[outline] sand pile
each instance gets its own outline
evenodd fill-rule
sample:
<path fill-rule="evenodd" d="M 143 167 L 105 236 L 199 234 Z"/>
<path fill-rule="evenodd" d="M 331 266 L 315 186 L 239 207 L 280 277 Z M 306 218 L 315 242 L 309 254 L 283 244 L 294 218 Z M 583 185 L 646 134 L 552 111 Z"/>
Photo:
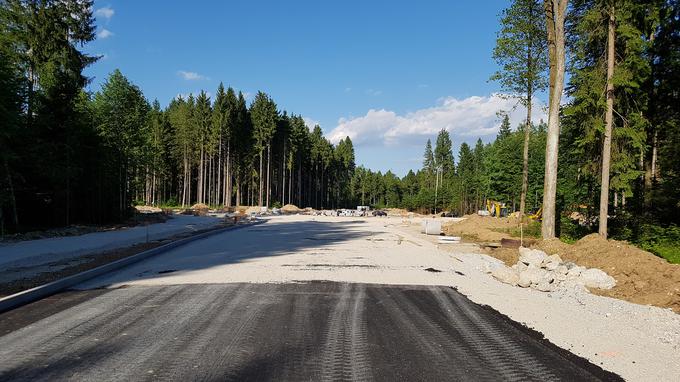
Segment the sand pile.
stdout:
<path fill-rule="evenodd" d="M 245 209 L 245 214 L 249 215 L 252 213 L 258 214 L 262 212 L 262 207 L 256 206 L 250 206 Z"/>
<path fill-rule="evenodd" d="M 282 212 L 287 213 L 298 213 L 302 210 L 296 206 L 297 205 L 289 204 L 285 204 L 281 209 Z"/>
<path fill-rule="evenodd" d="M 387 208 L 383 210 L 389 215 L 387 216 L 404 217 L 408 217 L 410 213 L 411 214 L 414 215 L 416 214 L 408 211 L 409 210 L 398 208 Z"/>
<path fill-rule="evenodd" d="M 139 205 L 141 206 L 136 206 L 134 207 L 137 212 L 142 213 L 159 213 L 163 212 L 161 208 L 156 207 L 152 206 L 143 206 Z"/>
<path fill-rule="evenodd" d="M 197 204 L 192 205 L 190 210 L 192 211 L 193 215 L 198 216 L 204 216 L 208 213 L 209 209 L 209 206 L 205 204 L 201 203 L 197 203 Z"/>
<path fill-rule="evenodd" d="M 518 227 L 518 221 L 514 218 L 497 218 L 473 214 L 464 216 L 465 220 L 446 224 L 443 228 L 444 233 L 449 236 L 461 236 L 471 238 L 475 238 L 481 241 L 499 241 L 504 238 L 512 237 L 507 233 L 498 231 L 513 229 Z"/>

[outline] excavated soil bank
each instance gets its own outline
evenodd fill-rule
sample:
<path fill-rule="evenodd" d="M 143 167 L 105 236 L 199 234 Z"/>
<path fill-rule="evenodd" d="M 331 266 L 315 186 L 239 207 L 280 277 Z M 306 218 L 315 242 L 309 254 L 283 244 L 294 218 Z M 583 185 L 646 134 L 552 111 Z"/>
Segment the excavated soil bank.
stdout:
<path fill-rule="evenodd" d="M 480 216 L 476 215 L 466 215 L 464 220 L 446 225 L 443 228 L 444 233 L 449 236 L 461 236 L 467 238 L 474 238 L 480 241 L 488 241 L 499 242 L 503 239 L 512 237 L 506 232 L 497 232 L 512 229 L 518 228 L 518 219 L 509 217 L 503 218 L 497 218 L 485 216 Z"/>
<path fill-rule="evenodd" d="M 622 241 L 606 240 L 594 233 L 583 238 L 572 245 L 564 243 L 558 239 L 544 240 L 538 242 L 531 247 L 540 249 L 550 255 L 557 254 L 565 261 L 570 261 L 582 266 L 601 269 L 616 279 L 617 284 L 612 290 L 590 290 L 595 294 L 626 300 L 634 303 L 669 308 L 680 314 L 680 265 L 672 264 L 648 252 Z M 508 265 L 515 264 L 518 260 L 518 250 L 509 248 L 499 248 L 488 251 L 488 254 L 501 260 Z"/>
<path fill-rule="evenodd" d="M 538 241 L 531 246 L 540 249 L 550 255 L 557 254 L 565 261 L 570 261 L 582 266 L 601 269 L 616 279 L 617 284 L 612 290 L 592 290 L 596 294 L 621 299 L 640 304 L 669 308 L 680 314 L 680 265 L 672 264 L 648 252 L 622 241 L 606 240 L 594 233 L 583 238 L 572 245 L 564 243 L 557 239 Z M 474 215 L 467 215 L 465 220 L 447 225 L 443 229 L 446 235 L 455 235 L 484 242 L 501 240 L 510 237 L 509 233 L 499 232 L 517 228 L 517 220 L 513 218 L 497 218 Z M 518 262 L 518 250 L 514 248 L 498 248 L 487 250 L 488 254 L 501 260 L 509 266 Z"/>
<path fill-rule="evenodd" d="M 626 300 L 636 303 L 670 308 L 680 314 L 680 265 L 672 264 L 648 252 L 622 241 L 606 240 L 595 233 L 582 238 L 573 245 L 563 243 L 556 239 L 539 242 L 535 247 L 539 248 L 550 254 L 557 253 L 565 260 L 572 261 L 582 266 L 600 268 L 616 279 L 617 283 L 616 287 L 607 291 L 593 291 L 598 294 Z"/>

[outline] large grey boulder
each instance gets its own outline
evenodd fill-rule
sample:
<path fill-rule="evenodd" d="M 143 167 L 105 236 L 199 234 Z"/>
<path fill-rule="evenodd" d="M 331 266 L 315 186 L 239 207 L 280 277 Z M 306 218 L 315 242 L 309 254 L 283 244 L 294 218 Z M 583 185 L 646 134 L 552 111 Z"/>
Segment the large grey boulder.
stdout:
<path fill-rule="evenodd" d="M 562 262 L 562 260 L 559 255 L 555 254 L 545 258 L 542 263 L 542 266 L 546 269 L 550 271 L 554 271 Z"/>
<path fill-rule="evenodd" d="M 518 286 L 519 285 L 523 287 L 528 287 L 534 284 L 538 284 L 545 279 L 548 272 L 544 270 L 533 265 L 529 265 L 526 270 L 522 271 L 519 276 Z"/>
<path fill-rule="evenodd" d="M 580 276 L 586 269 L 585 267 L 574 265 L 574 266 L 570 268 L 567 274 L 567 278 L 570 279 L 578 279 Z"/>
<path fill-rule="evenodd" d="M 616 284 L 615 279 L 603 271 L 595 268 L 591 268 L 584 271 L 580 274 L 579 280 L 587 287 L 592 288 L 605 289 L 609 289 L 613 288 Z"/>
<path fill-rule="evenodd" d="M 557 274 L 566 276 L 569 271 L 568 267 L 562 263 L 555 268 L 555 273 Z M 566 280 L 566 277 L 565 278 Z"/>
<path fill-rule="evenodd" d="M 514 286 L 518 283 L 519 279 L 519 275 L 515 270 L 505 266 L 500 266 L 495 269 L 491 273 L 493 277 L 500 281 Z"/>
<path fill-rule="evenodd" d="M 523 247 L 519 247 L 519 261 L 527 265 L 533 265 L 540 268 L 544 260 L 544 259 L 548 257 L 545 252 L 536 249 L 532 249 Z"/>

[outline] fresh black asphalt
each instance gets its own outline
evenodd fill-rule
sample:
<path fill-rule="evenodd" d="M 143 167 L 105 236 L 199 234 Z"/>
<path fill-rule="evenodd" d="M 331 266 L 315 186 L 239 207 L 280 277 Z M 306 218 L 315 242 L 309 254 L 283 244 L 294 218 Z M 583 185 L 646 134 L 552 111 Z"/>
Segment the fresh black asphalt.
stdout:
<path fill-rule="evenodd" d="M 0 315 L 0 381 L 108 381 L 165 380 L 174 381 L 317 381 L 321 380 L 402 381 L 553 381 L 620 380 L 616 376 L 545 341 L 541 336 L 489 308 L 475 304 L 453 289 L 445 287 L 395 286 L 319 282 L 285 284 L 214 284 L 141 287 L 67 292 Z"/>

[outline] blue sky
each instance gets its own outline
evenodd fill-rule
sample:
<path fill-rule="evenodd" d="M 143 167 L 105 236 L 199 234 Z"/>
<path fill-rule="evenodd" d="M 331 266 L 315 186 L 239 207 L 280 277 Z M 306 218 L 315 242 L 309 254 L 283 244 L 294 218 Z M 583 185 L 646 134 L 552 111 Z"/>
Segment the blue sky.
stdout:
<path fill-rule="evenodd" d="M 103 59 L 87 69 L 87 75 L 95 78 L 89 88 L 95 92 L 109 73 L 117 68 L 142 89 L 149 100 L 158 99 L 164 106 L 178 94 L 195 93 L 203 89 L 213 94 L 220 81 L 249 95 L 261 90 L 271 94 L 281 110 L 303 115 L 311 124 L 318 123 L 333 142 L 349 134 L 355 143 L 358 163 L 376 170 L 391 170 L 399 175 L 420 167 L 425 142 L 443 128 L 450 131 L 456 147 L 463 141 L 473 143 L 480 137 L 487 142 L 494 137 L 498 126 L 496 112 L 502 109 L 510 112 L 514 124 L 519 123 L 524 111 L 512 108 L 516 102 L 497 96 L 499 85 L 486 81 L 497 68 L 491 58 L 499 12 L 508 5 L 508 1 L 301 1 L 195 1 L 189 2 L 148 1 L 96 1 L 95 6 L 99 38 L 85 47 L 88 52 L 103 55 Z M 536 108 L 538 118 L 545 114 L 540 108 Z"/>

